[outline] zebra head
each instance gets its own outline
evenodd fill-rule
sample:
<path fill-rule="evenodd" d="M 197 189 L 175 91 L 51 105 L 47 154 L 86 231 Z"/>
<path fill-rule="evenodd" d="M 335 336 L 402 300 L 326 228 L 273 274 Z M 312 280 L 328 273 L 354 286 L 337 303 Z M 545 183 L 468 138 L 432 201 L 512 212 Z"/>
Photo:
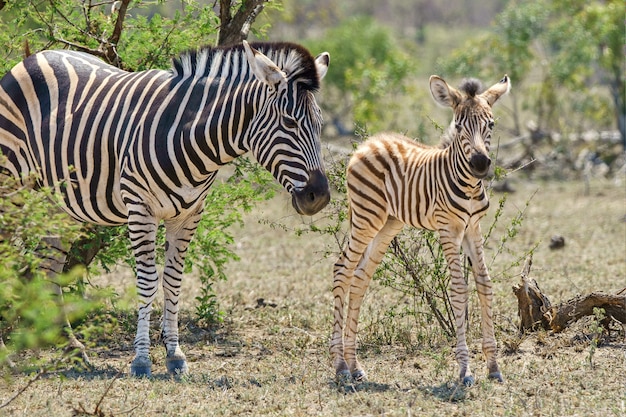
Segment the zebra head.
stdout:
<path fill-rule="evenodd" d="M 250 148 L 258 162 L 271 172 L 276 179 L 292 196 L 292 205 L 299 214 L 312 215 L 321 210 L 330 200 L 330 191 L 322 160 L 320 139 L 322 124 L 322 116 L 313 94 L 317 89 L 328 68 L 329 54 L 325 52 L 313 59 L 305 49 L 295 45 L 277 46 L 275 50 L 268 49 L 268 55 L 275 57 L 276 62 L 244 41 L 244 48 L 247 60 L 254 75 L 262 84 L 261 89 L 265 96 L 257 115 L 251 123 L 251 139 Z"/>
<path fill-rule="evenodd" d="M 464 156 L 471 175 L 477 179 L 481 179 L 487 176 L 491 162 L 489 152 L 491 135 L 494 125 L 494 118 L 492 112 L 492 106 L 501 96 L 509 92 L 511 85 L 507 74 L 500 81 L 482 93 L 482 87 L 480 81 L 473 79 L 464 79 L 458 90 L 450 86 L 440 77 L 433 75 L 430 79 L 430 88 L 433 98 L 439 105 L 453 108 L 454 116 L 448 133 L 453 144 L 457 143 Z"/>

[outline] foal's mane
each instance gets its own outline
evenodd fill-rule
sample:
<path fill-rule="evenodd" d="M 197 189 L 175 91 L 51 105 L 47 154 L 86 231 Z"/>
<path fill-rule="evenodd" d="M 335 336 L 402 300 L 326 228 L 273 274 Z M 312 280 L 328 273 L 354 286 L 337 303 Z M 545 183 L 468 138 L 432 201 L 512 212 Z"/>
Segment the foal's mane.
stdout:
<path fill-rule="evenodd" d="M 249 44 L 270 58 L 285 73 L 291 82 L 297 82 L 299 86 L 305 90 L 316 92 L 320 85 L 315 60 L 307 49 L 297 44 L 285 42 L 269 43 L 262 42 Z M 223 47 L 204 46 L 197 49 L 184 52 L 177 57 L 173 59 L 172 70 L 175 76 L 199 76 L 208 75 L 213 65 L 226 65 L 231 63 L 235 54 L 239 55 L 239 65 L 247 65 L 244 48 L 242 44 Z M 233 67 L 233 72 L 241 68 Z M 227 62 L 221 58 L 231 59 Z"/>

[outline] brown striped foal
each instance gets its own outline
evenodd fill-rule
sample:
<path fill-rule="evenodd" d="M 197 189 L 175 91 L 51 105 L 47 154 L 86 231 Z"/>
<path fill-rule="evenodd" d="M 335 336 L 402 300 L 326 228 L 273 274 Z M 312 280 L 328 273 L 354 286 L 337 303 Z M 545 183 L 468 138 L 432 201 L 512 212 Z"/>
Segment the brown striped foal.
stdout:
<path fill-rule="evenodd" d="M 455 355 L 460 367 L 460 381 L 468 387 L 475 382 L 469 366 L 469 354 L 466 342 L 466 310 L 468 303 L 468 286 L 462 273 L 460 252 L 461 248 L 470 259 L 482 313 L 482 345 L 487 364 L 489 378 L 503 381 L 496 359 L 496 345 L 492 313 L 492 286 L 483 255 L 483 239 L 479 221 L 485 214 L 489 205 L 482 179 L 488 174 L 491 162 L 489 155 L 490 138 L 494 123 L 492 105 L 510 89 L 510 82 L 507 76 L 484 92 L 480 92 L 480 84 L 476 79 L 465 80 L 458 90 L 451 87 L 439 76 L 430 76 L 430 90 L 437 104 L 452 108 L 454 117 L 446 136 L 449 143 L 443 148 L 426 146 L 398 134 L 384 133 L 371 137 L 356 150 L 347 167 L 347 183 L 350 212 L 350 234 L 347 246 L 334 267 L 334 322 L 330 351 L 337 377 L 359 380 L 365 378 L 365 373 L 356 357 L 358 317 L 363 298 L 374 272 L 381 261 L 391 241 L 401 230 L 405 224 L 438 232 L 451 275 L 451 301 L 455 318 L 457 340 Z M 344 327 L 344 309 L 347 296 L 348 310 Z"/>

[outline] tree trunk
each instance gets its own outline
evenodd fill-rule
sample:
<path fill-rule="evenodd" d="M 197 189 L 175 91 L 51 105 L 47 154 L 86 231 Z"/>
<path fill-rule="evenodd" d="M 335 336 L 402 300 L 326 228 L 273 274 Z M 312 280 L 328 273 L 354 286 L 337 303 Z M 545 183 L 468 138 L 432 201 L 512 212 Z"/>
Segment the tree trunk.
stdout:
<path fill-rule="evenodd" d="M 543 294 L 535 280 L 529 277 L 533 258 L 529 257 L 527 260 L 521 275 L 521 283 L 513 286 L 513 291 L 518 300 L 518 311 L 520 318 L 520 332 L 535 331 L 540 328 L 559 333 L 581 318 L 595 314 L 595 309 L 603 309 L 605 318 L 602 322 L 606 326 L 613 319 L 626 325 L 626 287 L 615 294 L 610 294 L 598 292 L 593 292 L 587 295 L 580 295 L 569 300 L 553 306 L 547 296 Z"/>

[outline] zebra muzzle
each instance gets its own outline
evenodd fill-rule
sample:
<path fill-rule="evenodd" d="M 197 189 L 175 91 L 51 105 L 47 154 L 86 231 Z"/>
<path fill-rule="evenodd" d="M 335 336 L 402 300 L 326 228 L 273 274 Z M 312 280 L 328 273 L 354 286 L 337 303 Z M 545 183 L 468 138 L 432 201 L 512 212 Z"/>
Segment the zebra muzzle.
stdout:
<path fill-rule="evenodd" d="M 306 215 L 311 215 L 315 214 L 325 207 L 330 200 L 330 191 L 327 176 L 320 170 L 311 171 L 307 184 L 303 187 L 292 190 L 292 204 L 294 208 L 299 214 Z"/>

